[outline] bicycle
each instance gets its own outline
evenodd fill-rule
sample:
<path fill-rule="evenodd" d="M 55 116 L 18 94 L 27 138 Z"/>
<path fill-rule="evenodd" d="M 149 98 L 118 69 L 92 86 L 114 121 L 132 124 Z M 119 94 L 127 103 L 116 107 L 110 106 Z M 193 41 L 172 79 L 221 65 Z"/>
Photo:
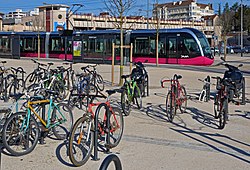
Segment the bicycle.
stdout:
<path fill-rule="evenodd" d="M 48 77 L 49 72 L 48 71 L 51 65 L 53 65 L 53 63 L 49 63 L 45 64 L 38 62 L 37 60 L 31 59 L 36 65 L 37 63 L 37 67 L 38 68 L 34 69 L 34 71 L 27 75 L 26 79 L 25 80 L 25 88 L 27 88 L 31 85 L 37 83 L 42 79 L 46 79 L 44 78 Z M 48 68 L 45 68 L 46 67 Z"/>
<path fill-rule="evenodd" d="M 135 77 L 139 76 L 138 80 L 137 78 L 137 83 L 140 89 L 142 97 L 149 96 L 149 78 L 146 68 L 145 70 L 145 65 L 144 65 L 140 62 L 134 62 L 134 64 L 136 67 L 132 70 L 131 74 L 132 78 L 134 75 Z M 147 60 L 144 62 L 148 62 Z"/>
<path fill-rule="evenodd" d="M 107 90 L 108 96 L 106 99 L 106 102 L 93 102 L 93 99 L 97 97 L 105 98 L 105 95 L 88 95 L 88 98 L 92 98 L 90 102 L 87 100 L 87 113 L 78 119 L 73 126 L 72 130 L 69 137 L 69 147 L 68 149 L 69 153 L 69 157 L 72 163 L 76 166 L 81 166 L 85 164 L 88 160 L 90 156 L 93 149 L 94 141 L 94 127 L 98 128 L 98 139 L 105 142 L 105 147 L 112 148 L 118 145 L 121 139 L 123 132 L 124 125 L 123 116 L 119 109 L 116 107 L 112 107 L 110 101 L 110 96 L 118 91 L 116 90 Z M 98 113 L 98 122 L 94 122 L 94 118 Z M 92 109 L 93 107 L 97 107 L 95 114 Z M 107 119 L 109 113 L 110 115 L 110 120 Z M 110 139 L 110 144 L 106 143 Z M 108 140 L 108 135 L 110 137 Z"/>
<path fill-rule="evenodd" d="M 139 77 L 138 75 L 137 77 L 135 76 L 131 77 L 131 75 L 122 75 L 121 78 L 125 80 L 123 86 L 120 88 L 124 91 L 121 94 L 121 106 L 123 113 L 127 116 L 130 114 L 131 110 L 131 104 L 132 102 L 137 105 L 138 109 L 141 109 L 142 107 L 142 98 L 140 90 L 136 81 Z M 126 79 L 130 77 L 131 78 L 130 80 Z"/>
<path fill-rule="evenodd" d="M 207 76 L 204 80 L 200 79 L 197 79 L 200 81 L 204 83 L 202 90 L 200 93 L 199 97 L 199 101 L 201 101 L 208 102 L 210 99 L 210 86 L 212 83 L 210 81 L 210 76 Z"/>
<path fill-rule="evenodd" d="M 172 79 L 169 79 L 161 80 L 161 84 L 162 88 L 165 88 L 164 85 L 165 82 L 170 82 L 170 89 L 168 92 L 166 99 L 166 114 L 170 122 L 173 122 L 174 117 L 178 108 L 180 109 L 181 113 L 184 113 L 186 109 L 187 105 L 187 95 L 185 87 L 181 85 L 179 81 L 182 77 L 181 75 L 178 75 L 176 73 Z"/>
<path fill-rule="evenodd" d="M 0 140 L 2 143 L 2 131 L 5 121 L 14 113 L 18 112 L 18 110 L 22 107 L 19 107 L 19 101 L 25 100 L 23 99 L 25 98 L 20 98 L 24 95 L 21 93 L 14 93 L 16 94 L 11 94 L 10 97 L 12 99 L 10 103 L 7 104 L 9 105 L 1 105 L 0 108 Z"/>
<path fill-rule="evenodd" d="M 226 122 L 228 118 L 228 113 L 229 93 L 230 87 L 229 89 L 230 83 L 230 79 L 224 78 L 226 79 L 223 79 L 219 77 L 212 77 L 212 78 L 217 80 L 216 87 L 217 91 L 218 90 L 215 97 L 214 98 L 214 112 L 215 116 L 213 116 L 217 119 L 219 119 L 219 129 L 223 129 L 225 126 Z"/>
<path fill-rule="evenodd" d="M 16 78 L 16 77 L 13 70 L 10 68 L 6 68 L 5 65 L 7 62 L 5 61 L 1 61 L 2 65 L 0 68 L 0 91 L 1 99 L 2 99 L 6 102 L 7 102 L 9 98 L 8 94 L 9 90 L 9 87 L 15 82 Z"/>
<path fill-rule="evenodd" d="M 63 103 L 55 104 L 54 100 L 59 93 L 49 90 L 44 90 L 51 95 L 49 99 L 43 99 L 43 97 L 39 96 L 32 97 L 26 94 L 27 102 L 24 103 L 24 107 L 26 107 L 26 111 L 22 111 L 12 114 L 6 121 L 3 128 L 2 140 L 5 147 L 9 153 L 15 156 L 21 156 L 29 153 L 33 151 L 38 142 L 39 138 L 41 139 L 41 143 L 43 143 L 43 139 L 49 132 L 51 130 L 57 139 L 66 139 L 72 126 L 73 122 L 73 116 L 71 111 L 67 104 Z M 45 106 L 49 104 L 47 115 L 45 115 Z M 38 110 L 37 106 L 41 106 Z"/>
<path fill-rule="evenodd" d="M 97 95 L 98 91 L 97 87 L 91 83 L 89 83 L 91 78 L 89 74 L 85 74 L 84 73 L 76 75 L 78 77 L 76 82 L 72 89 L 71 88 L 70 94 L 68 100 L 68 104 L 71 108 L 75 108 L 73 107 L 76 106 L 80 109 L 82 109 L 82 107 L 87 100 L 86 101 L 87 96 L 87 92 L 92 95 Z"/>
<path fill-rule="evenodd" d="M 89 73 L 91 76 L 92 74 L 91 79 L 91 83 L 97 87 L 99 91 L 103 91 L 104 89 L 104 83 L 103 78 L 99 73 L 98 75 L 97 70 L 96 68 L 97 64 L 95 65 L 89 65 L 85 67 L 80 68 L 83 70 L 84 70 L 85 73 Z M 89 68 L 91 67 L 94 69 L 92 70 L 87 69 Z"/>

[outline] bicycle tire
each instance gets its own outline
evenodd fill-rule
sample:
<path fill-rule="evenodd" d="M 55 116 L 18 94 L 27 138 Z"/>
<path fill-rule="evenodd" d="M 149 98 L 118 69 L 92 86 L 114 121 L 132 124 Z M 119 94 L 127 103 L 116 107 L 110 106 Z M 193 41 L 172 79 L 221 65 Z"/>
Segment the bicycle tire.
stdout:
<path fill-rule="evenodd" d="M 205 95 L 205 90 L 202 90 L 199 96 L 199 101 L 204 101 Z"/>
<path fill-rule="evenodd" d="M 136 84 L 134 91 L 134 96 L 135 102 L 137 106 L 138 109 L 141 109 L 142 107 L 142 96 L 139 88 Z"/>
<path fill-rule="evenodd" d="M 220 102 L 221 98 L 220 95 L 221 97 L 221 95 L 219 91 L 218 92 L 215 96 L 214 99 L 214 115 L 215 119 L 218 119 L 219 117 L 220 106 L 221 104 L 220 105 L 221 101 Z"/>
<path fill-rule="evenodd" d="M 242 85 L 242 89 L 241 100 L 241 104 L 244 105 L 246 104 L 245 97 L 245 79 L 243 76 Z"/>
<path fill-rule="evenodd" d="M 104 89 L 104 82 L 103 78 L 100 74 L 96 74 L 95 81 L 96 81 L 96 85 L 98 89 L 98 90 L 103 91 Z"/>
<path fill-rule="evenodd" d="M 147 74 L 145 78 L 145 82 L 146 88 L 145 87 L 147 95 L 148 97 L 149 95 L 149 79 Z"/>
<path fill-rule="evenodd" d="M 110 154 L 112 155 L 107 156 L 103 161 L 99 169 L 100 170 L 107 170 L 111 162 L 114 162 L 115 168 L 115 170 L 122 170 L 122 165 L 120 160 L 118 156 L 113 154 Z"/>
<path fill-rule="evenodd" d="M 187 106 L 187 95 L 186 90 L 184 86 L 181 86 L 181 90 L 179 95 L 178 96 L 178 97 L 181 101 L 181 103 L 179 107 L 179 108 L 181 112 L 181 113 L 185 113 Z"/>
<path fill-rule="evenodd" d="M 219 129 L 223 129 L 225 126 L 227 118 L 228 106 L 228 102 L 226 98 L 222 103 L 223 103 L 221 110 L 219 113 Z"/>
<path fill-rule="evenodd" d="M 12 83 L 9 88 L 9 94 L 15 94 L 22 93 L 24 89 L 24 81 L 22 79 L 18 79 L 17 78 L 16 83 Z"/>
<path fill-rule="evenodd" d="M 124 89 L 122 93 L 121 94 L 121 107 L 123 112 L 125 116 L 128 116 L 130 114 L 131 110 L 131 102 L 128 97 L 127 90 L 128 89 Z"/>
<path fill-rule="evenodd" d="M 91 123 L 92 124 L 88 117 L 85 114 L 84 116 L 79 118 L 74 124 L 72 129 L 70 133 L 69 140 L 68 148 L 70 161 L 76 166 L 78 167 L 84 165 L 88 160 L 91 155 L 92 149 L 93 151 L 94 141 L 94 132 L 91 127 Z M 77 159 L 77 156 L 80 155 L 80 159 Z M 86 140 L 87 137 L 89 137 L 90 138 Z M 81 137 L 81 139 L 78 138 Z M 89 135 L 88 133 L 89 131 Z"/>
<path fill-rule="evenodd" d="M 66 139 L 69 135 L 70 132 L 73 125 L 73 115 L 71 109 L 67 104 L 63 103 L 60 103 L 53 108 L 51 123 L 58 123 L 59 121 L 59 125 L 53 126 L 52 129 L 53 133 L 56 137 L 56 138 L 61 140 Z M 61 115 L 62 113 L 63 115 L 63 116 Z M 60 109 L 60 113 L 59 111 Z"/>
<path fill-rule="evenodd" d="M 38 142 L 39 135 L 40 133 L 39 126 L 35 119 L 31 114 L 30 116 L 29 125 L 32 125 L 32 127 L 29 126 L 28 134 L 27 132 L 22 132 L 21 128 L 23 128 L 23 122 L 28 119 L 26 119 L 27 117 L 27 113 L 25 112 L 17 112 L 9 117 L 6 121 L 3 128 L 3 134 L 2 139 L 4 146 L 9 153 L 15 156 L 20 156 L 25 155 L 33 151 Z M 28 142 L 25 138 L 27 138 L 28 136 Z M 18 151 L 19 146 L 20 147 L 20 151 Z"/>
<path fill-rule="evenodd" d="M 38 83 L 38 79 L 35 73 L 36 72 L 33 72 L 31 73 L 26 77 L 24 82 L 25 86 L 24 87 L 26 88 L 35 83 Z"/>
<path fill-rule="evenodd" d="M 121 139 L 123 134 L 124 124 L 123 116 L 121 112 L 117 107 L 113 107 L 111 108 L 112 110 L 110 117 L 110 127 L 107 127 L 107 117 L 106 112 L 107 114 L 107 109 L 109 109 L 105 103 L 102 103 L 97 107 L 95 115 L 96 114 L 98 114 L 98 124 L 99 134 L 99 139 L 105 142 L 106 145 L 107 143 L 107 132 L 109 129 L 110 137 L 110 144 L 106 146 L 109 148 L 113 148 L 116 147 L 119 143 Z"/>
<path fill-rule="evenodd" d="M 174 117 L 174 113 L 173 113 L 175 109 L 175 103 L 173 97 L 172 91 L 170 90 L 167 95 L 166 102 L 166 115 L 169 121 L 169 122 L 173 122 Z"/>
<path fill-rule="evenodd" d="M 51 90 L 58 92 L 59 94 L 56 99 L 56 100 L 60 102 L 60 101 L 64 100 L 67 96 L 66 88 L 65 87 L 62 81 L 56 81 L 53 83 L 53 87 L 52 85 Z"/>

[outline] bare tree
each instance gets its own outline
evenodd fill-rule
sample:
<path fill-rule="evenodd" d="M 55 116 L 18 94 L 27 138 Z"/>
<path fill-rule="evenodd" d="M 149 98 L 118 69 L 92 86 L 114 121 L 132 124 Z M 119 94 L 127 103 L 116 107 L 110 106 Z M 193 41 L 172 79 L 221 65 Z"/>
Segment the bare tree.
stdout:
<path fill-rule="evenodd" d="M 120 35 L 120 80 L 119 85 L 122 85 L 123 82 L 121 77 L 123 74 L 123 64 L 124 60 L 123 51 L 123 30 L 124 18 L 125 16 L 135 3 L 135 0 L 104 0 L 105 5 L 107 9 L 110 13 L 112 16 L 116 18 L 116 22 L 119 23 Z M 117 19 L 118 17 L 119 19 L 119 20 Z"/>
<path fill-rule="evenodd" d="M 32 24 L 33 30 L 34 31 L 38 33 L 38 59 L 40 59 L 40 31 L 44 31 L 44 27 L 43 24 L 44 26 L 42 19 L 41 20 L 40 16 L 34 16 L 32 20 Z"/>
<path fill-rule="evenodd" d="M 229 32 L 230 34 L 232 27 L 232 19 L 234 14 L 232 12 L 229 8 L 229 6 L 227 2 L 224 7 L 224 10 L 221 16 L 220 17 L 220 24 L 222 28 L 222 32 L 221 33 L 224 43 L 224 58 L 226 61 L 227 49 L 227 37 Z"/>

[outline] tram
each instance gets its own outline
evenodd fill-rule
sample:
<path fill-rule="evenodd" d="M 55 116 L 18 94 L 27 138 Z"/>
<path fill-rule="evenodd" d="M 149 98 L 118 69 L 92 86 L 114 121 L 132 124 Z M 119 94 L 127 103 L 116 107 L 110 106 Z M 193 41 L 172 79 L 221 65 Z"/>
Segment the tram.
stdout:
<path fill-rule="evenodd" d="M 75 60 L 81 62 L 110 63 L 112 54 L 112 42 L 119 46 L 120 42 L 120 30 L 90 30 L 88 31 L 79 31 L 65 35 L 58 32 L 0 32 L 0 57 L 5 55 L 20 57 L 38 57 L 38 45 L 40 41 L 40 58 L 56 58 L 66 60 Z M 123 35 L 124 45 L 128 45 L 133 44 L 133 61 L 138 61 L 145 62 L 146 60 L 150 63 L 156 63 L 156 54 L 158 51 L 158 63 L 163 64 L 199 65 L 211 65 L 214 60 L 208 41 L 203 33 L 193 28 L 184 28 L 180 29 L 159 29 L 158 50 L 156 52 L 156 38 L 157 30 L 130 30 L 124 31 Z M 119 64 L 120 58 L 120 48 L 115 48 L 115 62 Z M 124 49 L 125 62 L 129 62 L 129 49 Z"/>

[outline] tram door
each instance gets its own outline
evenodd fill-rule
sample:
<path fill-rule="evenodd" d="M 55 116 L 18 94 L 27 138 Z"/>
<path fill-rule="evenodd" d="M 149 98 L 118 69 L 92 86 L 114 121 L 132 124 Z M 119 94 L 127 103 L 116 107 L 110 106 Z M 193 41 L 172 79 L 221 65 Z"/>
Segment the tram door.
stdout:
<path fill-rule="evenodd" d="M 175 36 L 171 37 L 168 37 L 167 40 L 167 63 L 172 64 L 177 64 L 178 62 L 178 58 L 177 43 L 177 37 Z"/>

